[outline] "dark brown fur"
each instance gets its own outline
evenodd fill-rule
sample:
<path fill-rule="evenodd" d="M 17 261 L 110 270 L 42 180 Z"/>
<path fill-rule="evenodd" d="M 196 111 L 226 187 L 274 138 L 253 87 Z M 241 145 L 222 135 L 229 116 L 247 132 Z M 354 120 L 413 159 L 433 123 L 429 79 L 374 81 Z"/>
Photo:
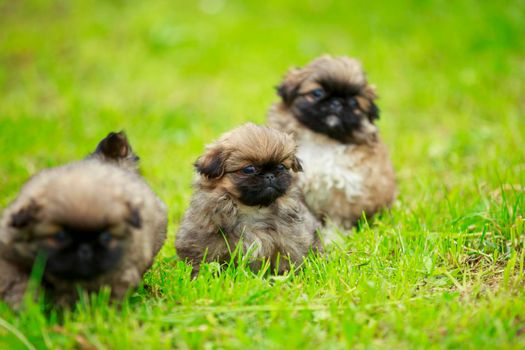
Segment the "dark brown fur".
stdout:
<path fill-rule="evenodd" d="M 134 153 L 125 133 L 122 131 L 118 132 L 110 132 L 105 138 L 100 141 L 95 150 L 88 158 L 93 158 L 108 162 L 133 171 L 138 172 L 138 167 L 139 157 Z"/>

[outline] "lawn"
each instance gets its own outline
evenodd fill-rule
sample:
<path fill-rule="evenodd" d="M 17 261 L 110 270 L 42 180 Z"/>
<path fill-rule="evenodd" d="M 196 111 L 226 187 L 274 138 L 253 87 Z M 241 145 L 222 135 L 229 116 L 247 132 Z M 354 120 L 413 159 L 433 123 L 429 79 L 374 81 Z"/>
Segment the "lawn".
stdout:
<path fill-rule="evenodd" d="M 34 303 L 18 314 L 0 302 L 0 349 L 145 349 L 182 348 L 228 349 L 463 348 L 525 348 L 525 50 L 524 1 L 310 1 L 232 1 L 216 0 L 184 1 L 18 1 L 0 0 L 0 208 L 7 206 L 27 178 L 39 170 L 82 158 L 111 130 L 125 129 L 142 161 L 143 175 L 169 207 L 169 237 L 143 285 L 118 306 L 107 303 L 107 290 L 80 302 L 71 311 L 43 311 L 43 303 Z M 362 61 L 380 96 L 382 138 L 390 148 L 399 184 L 399 198 L 391 211 L 359 226 L 341 246 L 330 248 L 324 257 L 310 257 L 301 271 L 278 277 L 257 275 L 242 267 L 221 270 L 214 264 L 207 265 L 196 280 L 189 280 L 190 268 L 176 258 L 172 241 L 191 194 L 192 164 L 205 145 L 223 132 L 245 121 L 264 122 L 267 108 L 277 99 L 275 88 L 288 67 L 303 65 L 322 53 L 355 56 Z"/>

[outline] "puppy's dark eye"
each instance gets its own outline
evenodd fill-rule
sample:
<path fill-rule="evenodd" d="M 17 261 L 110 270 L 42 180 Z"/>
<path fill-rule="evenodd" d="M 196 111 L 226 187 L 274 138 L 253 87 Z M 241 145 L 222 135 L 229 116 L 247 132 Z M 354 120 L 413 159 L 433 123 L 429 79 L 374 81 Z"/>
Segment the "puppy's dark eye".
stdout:
<path fill-rule="evenodd" d="M 107 231 L 103 231 L 99 236 L 99 242 L 105 245 L 110 243 L 112 241 L 113 237 L 111 233 Z"/>
<path fill-rule="evenodd" d="M 242 172 L 245 174 L 255 174 L 256 172 L 256 168 L 252 165 L 250 165 L 245 167 L 242 170 Z"/>
<path fill-rule="evenodd" d="M 68 233 L 64 231 L 59 231 L 45 240 L 48 245 L 56 247 L 57 246 L 67 246 L 70 242 L 70 237 Z"/>
<path fill-rule="evenodd" d="M 61 232 L 56 233 L 53 237 L 55 241 L 62 244 L 67 242 L 69 238 L 67 233 L 63 231 L 59 231 Z"/>
<path fill-rule="evenodd" d="M 350 98 L 348 103 L 351 108 L 355 108 L 359 106 L 358 105 L 357 100 L 353 97 L 351 98 Z"/>
<path fill-rule="evenodd" d="M 325 92 L 322 88 L 318 88 L 309 92 L 309 95 L 315 99 L 317 100 L 321 99 L 325 96 Z"/>
<path fill-rule="evenodd" d="M 287 170 L 286 166 L 284 164 L 280 164 L 276 166 L 276 170 L 281 172 Z"/>

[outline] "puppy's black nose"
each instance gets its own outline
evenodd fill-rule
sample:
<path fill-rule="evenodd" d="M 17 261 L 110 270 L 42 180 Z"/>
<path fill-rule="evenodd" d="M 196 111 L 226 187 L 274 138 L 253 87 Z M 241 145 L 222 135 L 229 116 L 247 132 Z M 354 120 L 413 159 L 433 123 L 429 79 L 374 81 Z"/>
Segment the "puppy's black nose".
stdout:
<path fill-rule="evenodd" d="M 79 259 L 84 260 L 88 260 L 92 258 L 93 254 L 92 250 L 90 246 L 86 244 L 82 244 L 78 249 L 77 254 Z"/>
<path fill-rule="evenodd" d="M 330 102 L 330 108 L 333 113 L 339 113 L 342 109 L 342 102 L 338 99 L 332 99 Z"/>
<path fill-rule="evenodd" d="M 273 182 L 275 179 L 275 175 L 273 173 L 267 172 L 269 173 L 265 173 L 264 176 L 265 180 L 269 182 Z"/>

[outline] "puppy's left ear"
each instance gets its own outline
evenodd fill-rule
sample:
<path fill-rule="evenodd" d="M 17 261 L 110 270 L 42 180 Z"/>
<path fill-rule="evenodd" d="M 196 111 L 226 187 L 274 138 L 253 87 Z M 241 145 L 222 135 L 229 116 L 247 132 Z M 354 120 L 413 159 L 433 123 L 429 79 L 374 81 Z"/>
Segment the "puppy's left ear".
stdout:
<path fill-rule="evenodd" d="M 139 157 L 134 154 L 124 131 L 118 132 L 111 132 L 103 139 L 99 143 L 93 155 L 98 156 L 106 160 L 129 160 L 135 163 L 139 161 Z"/>
<path fill-rule="evenodd" d="M 372 121 L 379 119 L 380 113 L 379 107 L 373 102 L 371 102 L 370 109 L 368 114 L 369 116 L 369 120 Z"/>
<path fill-rule="evenodd" d="M 210 179 L 214 179 L 219 178 L 223 176 L 225 172 L 225 164 L 227 157 L 226 152 L 220 147 L 212 147 L 206 150 L 205 154 L 198 158 L 194 165 L 197 171 L 202 175 Z"/>
<path fill-rule="evenodd" d="M 294 156 L 292 160 L 292 162 L 291 169 L 296 172 L 302 172 L 303 170 L 302 163 L 299 158 Z"/>
<path fill-rule="evenodd" d="M 132 226 L 133 227 L 139 229 L 142 227 L 142 218 L 138 209 L 133 207 L 129 202 L 128 204 L 129 214 L 126 219 L 126 222 Z"/>
<path fill-rule="evenodd" d="M 368 113 L 369 119 L 372 123 L 375 120 L 379 119 L 380 113 L 378 106 L 376 105 L 374 101 L 378 98 L 377 94 L 373 85 L 367 85 L 364 90 L 364 96 L 370 101 L 370 105 Z"/>

